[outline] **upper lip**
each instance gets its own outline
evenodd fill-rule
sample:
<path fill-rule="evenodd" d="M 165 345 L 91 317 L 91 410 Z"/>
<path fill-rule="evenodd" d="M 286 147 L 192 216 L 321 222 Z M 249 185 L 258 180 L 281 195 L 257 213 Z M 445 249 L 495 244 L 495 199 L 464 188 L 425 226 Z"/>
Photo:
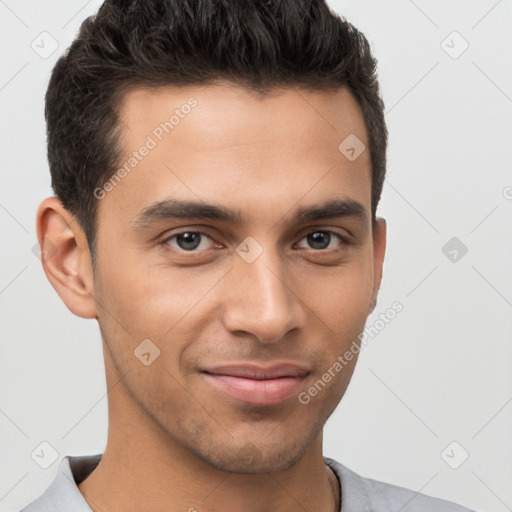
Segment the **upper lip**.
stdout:
<path fill-rule="evenodd" d="M 284 377 L 303 377 L 310 373 L 309 369 L 303 365 L 295 364 L 276 364 L 269 366 L 263 366 L 255 364 L 230 364 L 204 369 L 206 373 L 218 375 L 223 375 L 246 378 L 258 380 L 272 379 Z"/>

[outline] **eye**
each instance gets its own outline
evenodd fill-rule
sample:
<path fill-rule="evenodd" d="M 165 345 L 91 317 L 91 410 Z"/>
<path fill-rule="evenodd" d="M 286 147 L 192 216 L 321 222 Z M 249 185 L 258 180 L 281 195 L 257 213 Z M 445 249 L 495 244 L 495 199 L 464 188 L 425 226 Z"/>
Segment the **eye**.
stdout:
<path fill-rule="evenodd" d="M 207 238 L 210 242 L 214 242 L 208 235 L 202 232 L 185 231 L 173 235 L 164 240 L 163 244 L 169 245 L 183 251 L 191 252 L 197 249 L 201 250 L 205 250 L 209 248 L 207 243 L 205 241 Z"/>
<path fill-rule="evenodd" d="M 333 231 L 329 230 L 319 230 L 308 233 L 302 240 L 306 240 L 307 243 L 310 244 L 310 248 L 321 250 L 330 249 L 334 247 L 330 243 L 337 239 L 342 243 L 337 245 L 343 245 L 343 243 L 347 243 L 346 239 L 339 234 Z"/>
<path fill-rule="evenodd" d="M 212 248 L 214 244 L 213 239 L 208 234 L 198 231 L 184 231 L 172 235 L 166 238 L 162 243 L 172 247 L 182 252 L 198 252 L 202 250 L 207 250 Z M 300 240 L 299 247 L 313 249 L 321 251 L 334 248 L 341 245 L 348 244 L 348 242 L 343 236 L 332 230 L 317 230 L 309 233 Z M 304 246 L 302 241 L 305 241 L 308 245 Z M 336 239 L 338 242 L 336 245 Z"/>

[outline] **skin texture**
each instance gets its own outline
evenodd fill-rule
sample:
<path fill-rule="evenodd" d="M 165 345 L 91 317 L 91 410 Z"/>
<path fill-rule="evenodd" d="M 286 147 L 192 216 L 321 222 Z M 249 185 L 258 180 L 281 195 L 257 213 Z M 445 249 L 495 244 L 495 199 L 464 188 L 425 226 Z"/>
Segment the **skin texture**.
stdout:
<path fill-rule="evenodd" d="M 300 390 L 307 390 L 336 362 L 362 331 L 380 285 L 386 240 L 386 223 L 380 218 L 372 228 L 370 155 L 368 149 L 352 162 L 337 147 L 351 133 L 369 146 L 360 107 L 348 91 L 324 92 L 288 88 L 274 91 L 268 98 L 226 82 L 207 86 L 131 90 L 121 108 L 126 159 L 146 141 L 156 127 L 192 96 L 198 103 L 98 204 L 97 260 L 94 272 L 84 233 L 73 216 L 53 197 L 40 204 L 37 222 L 39 239 L 54 246 L 52 257 L 42 262 L 46 275 L 69 309 L 78 316 L 97 319 L 102 333 L 109 404 L 108 442 L 100 466 L 78 487 L 92 509 L 104 512 L 146 510 L 158 511 L 239 512 L 339 510 L 339 486 L 322 461 L 322 427 L 344 395 L 358 358 L 354 357 L 306 406 L 295 395 L 277 404 L 257 405 L 238 400 L 212 386 L 201 371 L 212 365 L 249 362 L 265 365 L 286 361 L 306 365 L 310 372 Z M 148 205 L 171 198 L 221 205 L 240 213 L 243 222 L 238 225 L 215 219 L 166 219 L 144 226 L 133 222 Z M 363 204 L 367 218 L 339 217 L 298 223 L 291 218 L 295 207 L 315 205 L 344 197 Z M 245 261 L 235 250 L 249 236 L 264 250 L 251 264 Z M 147 338 L 161 351 L 150 365 L 142 364 L 133 352 Z M 198 231 L 206 233 L 197 249 L 187 252 L 173 234 Z M 318 249 L 308 241 L 308 233 L 333 230 L 348 241 L 331 236 L 327 249 Z"/>

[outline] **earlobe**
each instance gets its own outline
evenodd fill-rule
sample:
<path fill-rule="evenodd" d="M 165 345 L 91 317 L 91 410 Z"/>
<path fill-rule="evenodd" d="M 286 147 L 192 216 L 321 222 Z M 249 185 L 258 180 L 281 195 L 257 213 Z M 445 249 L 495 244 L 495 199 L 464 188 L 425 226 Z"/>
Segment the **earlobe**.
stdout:
<path fill-rule="evenodd" d="M 85 235 L 75 216 L 65 209 L 60 200 L 55 197 L 49 197 L 42 202 L 38 209 L 36 222 L 38 239 L 41 247 L 41 259 L 44 271 L 48 279 L 66 305 L 75 315 L 85 318 L 97 318 L 96 303 L 93 297 L 94 283 L 94 277 L 91 258 Z"/>

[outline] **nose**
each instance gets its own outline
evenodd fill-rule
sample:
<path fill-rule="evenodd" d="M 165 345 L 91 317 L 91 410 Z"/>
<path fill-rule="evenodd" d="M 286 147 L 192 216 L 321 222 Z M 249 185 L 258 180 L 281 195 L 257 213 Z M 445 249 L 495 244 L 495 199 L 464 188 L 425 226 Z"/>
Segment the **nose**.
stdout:
<path fill-rule="evenodd" d="M 305 314 L 304 307 L 300 299 L 294 292 L 289 272 L 284 271 L 283 265 L 278 256 L 266 248 L 261 255 L 254 261 L 250 263 L 235 255 L 233 268 L 228 274 L 224 284 L 225 288 L 224 301 L 223 322 L 226 329 L 235 334 L 239 335 L 248 333 L 254 336 L 262 343 L 273 343 L 283 339 L 288 332 L 303 327 L 305 320 Z"/>

